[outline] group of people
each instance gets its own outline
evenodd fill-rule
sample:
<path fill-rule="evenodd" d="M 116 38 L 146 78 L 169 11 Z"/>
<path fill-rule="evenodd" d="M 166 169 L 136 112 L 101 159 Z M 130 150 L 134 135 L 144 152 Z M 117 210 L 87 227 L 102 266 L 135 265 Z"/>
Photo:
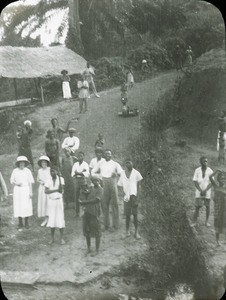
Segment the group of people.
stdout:
<path fill-rule="evenodd" d="M 79 79 L 77 82 L 77 86 L 79 93 L 78 92 L 79 104 L 79 113 L 84 113 L 87 111 L 88 107 L 87 103 L 87 99 L 90 98 L 90 90 L 92 89 L 93 93 L 98 99 L 100 96 L 97 92 L 93 77 L 95 75 L 93 67 L 91 66 L 89 62 L 87 62 L 87 64 L 86 68 L 83 73 L 79 75 Z M 70 100 L 72 99 L 72 95 L 70 85 L 70 77 L 67 70 L 62 70 L 61 73 L 62 75 L 61 79 L 62 81 L 62 85 L 63 97 L 65 100 Z"/>
<path fill-rule="evenodd" d="M 214 190 L 214 198 L 213 196 L 214 204 L 214 223 L 216 238 L 217 246 L 219 246 L 219 240 L 220 234 L 224 233 L 226 238 L 226 172 L 219 170 L 213 171 L 208 165 L 208 159 L 205 157 L 200 157 L 200 167 L 197 168 L 194 173 L 193 180 L 196 188 L 195 195 L 195 202 L 194 223 L 191 225 L 196 227 L 200 209 L 205 205 L 206 211 L 206 215 L 205 226 L 210 227 L 209 221 L 210 212 L 211 190 Z"/>
<path fill-rule="evenodd" d="M 191 66 L 193 62 L 193 58 L 194 56 L 193 51 L 191 47 L 192 46 L 188 46 L 188 47 L 184 53 L 184 51 L 179 44 L 177 44 L 174 50 L 173 56 L 174 56 L 175 65 L 177 70 L 181 70 L 185 64 L 186 68 L 187 67 Z"/>
<path fill-rule="evenodd" d="M 32 123 L 28 120 L 24 122 L 24 128 L 21 128 L 17 134 L 19 145 L 19 154 L 16 161 L 16 166 L 11 175 L 10 181 L 13 186 L 13 201 L 14 217 L 18 219 L 18 231 L 29 228 L 29 219 L 33 214 L 33 201 L 37 200 L 37 215 L 41 220 L 41 227 L 45 226 L 51 228 L 51 237 L 50 244 L 54 243 L 55 239 L 55 231 L 58 227 L 60 231 L 60 243 L 65 244 L 63 235 L 65 226 L 64 208 L 69 208 L 70 202 L 73 202 L 75 207 L 75 217 L 79 217 L 81 205 L 84 209 L 83 220 L 83 232 L 87 242 L 87 250 L 89 254 L 91 250 L 91 237 L 95 237 L 96 241 L 96 250 L 94 254 L 99 253 L 101 234 L 102 230 L 111 231 L 115 231 L 119 229 L 119 210 L 118 187 L 122 187 L 124 194 L 124 212 L 126 220 L 126 232 L 125 237 L 130 236 L 129 228 L 131 215 L 134 217 L 135 235 L 136 240 L 140 238 L 138 231 L 138 223 L 139 183 L 143 179 L 141 175 L 133 166 L 131 159 L 125 160 L 125 171 L 120 164 L 112 159 L 112 151 L 109 149 L 105 149 L 105 141 L 102 133 L 99 133 L 94 146 L 95 156 L 89 164 L 84 160 L 85 154 L 79 150 L 80 145 L 80 141 L 78 137 L 74 136 L 75 128 L 69 128 L 70 120 L 65 129 L 59 127 L 57 119 L 51 119 L 52 128 L 48 130 L 45 145 L 46 154 L 40 156 L 37 163 L 39 168 L 37 173 L 38 193 L 36 200 L 33 196 L 34 172 L 34 164 L 29 142 L 25 145 L 29 145 L 29 149 L 25 148 L 21 148 L 21 139 L 24 140 L 23 134 L 31 140 L 32 132 Z M 3 177 L 0 175 L 0 183 L 4 193 L 4 197 L 7 198 L 8 192 Z M 69 136 L 63 139 L 63 134 L 69 131 Z M 110 222 L 110 208 L 112 215 L 112 222 Z M 64 153 L 64 158 L 59 158 L 62 152 Z M 29 169 L 30 159 L 32 163 Z M 103 222 L 103 228 L 100 227 Z"/>

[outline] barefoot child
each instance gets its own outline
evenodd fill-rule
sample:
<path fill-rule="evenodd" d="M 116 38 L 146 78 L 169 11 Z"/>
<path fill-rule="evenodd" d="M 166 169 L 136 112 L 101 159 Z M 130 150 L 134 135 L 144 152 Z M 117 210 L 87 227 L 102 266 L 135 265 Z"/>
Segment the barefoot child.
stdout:
<path fill-rule="evenodd" d="M 104 137 L 102 133 L 98 133 L 98 138 L 95 143 L 95 148 L 102 148 L 103 149 L 105 142 Z"/>
<path fill-rule="evenodd" d="M 214 223 L 216 238 L 217 246 L 219 246 L 219 237 L 222 233 L 226 234 L 226 175 L 225 173 L 220 171 L 221 170 L 217 170 L 209 177 L 211 182 L 214 189 Z M 217 181 L 215 181 L 214 176 L 217 176 Z"/>
<path fill-rule="evenodd" d="M 18 226 L 18 230 L 22 232 L 23 224 L 23 217 L 25 220 L 25 228 L 29 229 L 28 218 L 33 215 L 32 200 L 33 195 L 32 190 L 32 184 L 34 183 L 34 179 L 32 174 L 30 170 L 26 167 L 29 163 L 27 157 L 23 156 L 18 156 L 16 163 L 16 167 L 13 171 L 10 180 L 11 184 L 14 186 L 13 193 L 13 200 L 14 218 L 18 218 L 19 222 Z"/>
<path fill-rule="evenodd" d="M 38 217 L 41 218 L 45 218 L 41 225 L 42 227 L 47 225 L 48 220 L 48 214 L 47 207 L 48 209 L 47 195 L 45 192 L 45 184 L 50 178 L 50 166 L 49 168 L 50 163 L 50 159 L 46 156 L 45 157 L 44 155 L 39 158 L 38 164 L 40 168 L 38 171 L 37 182 L 39 183 L 38 194 Z"/>
<path fill-rule="evenodd" d="M 139 172 L 135 169 L 133 168 L 133 164 L 131 160 L 127 159 L 125 164 L 126 168 L 124 172 L 122 172 L 120 178 L 118 182 L 118 185 L 123 187 L 124 194 L 125 194 L 124 198 L 124 202 L 125 206 L 124 206 L 126 218 L 126 236 L 130 236 L 129 227 L 131 214 L 133 214 L 134 219 L 135 235 L 134 235 L 136 239 L 140 238 L 138 231 L 138 201 L 139 183 L 143 178 Z"/>
<path fill-rule="evenodd" d="M 94 175 L 91 179 L 94 186 L 90 187 L 89 191 L 85 188 L 82 189 L 82 193 L 86 194 L 86 200 L 81 201 L 80 199 L 79 202 L 80 204 L 85 206 L 84 210 L 83 221 L 83 232 L 87 242 L 87 253 L 91 253 L 91 238 L 94 237 L 96 241 L 96 253 L 93 255 L 98 255 L 99 251 L 101 236 L 100 212 L 100 203 L 102 198 L 103 192 L 103 190 L 100 184 L 99 178 L 95 176 Z"/>
<path fill-rule="evenodd" d="M 61 245 L 65 244 L 65 242 L 63 238 L 63 230 L 65 226 L 64 214 L 63 195 L 62 197 L 63 192 L 64 180 L 63 178 L 57 175 L 58 171 L 57 167 L 51 167 L 50 171 L 51 177 L 45 185 L 45 192 L 48 196 L 48 213 L 49 217 L 48 221 L 47 226 L 51 228 L 51 239 L 50 244 L 54 243 L 54 239 L 55 229 L 59 227 L 60 233 L 60 241 Z"/>

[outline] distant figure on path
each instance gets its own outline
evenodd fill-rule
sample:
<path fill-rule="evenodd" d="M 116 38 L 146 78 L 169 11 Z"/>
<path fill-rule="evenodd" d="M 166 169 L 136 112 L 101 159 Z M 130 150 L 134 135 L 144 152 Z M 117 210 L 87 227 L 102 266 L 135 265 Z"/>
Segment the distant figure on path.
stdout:
<path fill-rule="evenodd" d="M 95 148 L 102 148 L 103 150 L 105 142 L 104 138 L 103 133 L 98 133 L 98 138 L 95 143 Z"/>
<path fill-rule="evenodd" d="M 20 132 L 17 133 L 17 135 L 19 146 L 19 151 L 18 156 L 26 156 L 29 161 L 31 165 L 33 170 L 34 170 L 33 158 L 31 148 L 31 142 L 32 132 L 33 134 L 32 127 L 31 129 L 32 124 L 30 120 L 26 120 L 24 123 L 24 128 L 22 128 Z"/>
<path fill-rule="evenodd" d="M 186 51 L 186 66 L 191 66 L 193 62 L 193 52 L 191 47 L 190 45 Z"/>
<path fill-rule="evenodd" d="M 38 218 L 44 218 L 44 220 L 41 224 L 42 227 L 47 225 L 48 219 L 48 201 L 47 196 L 45 192 L 45 184 L 49 179 L 51 175 L 50 174 L 50 158 L 44 155 L 39 158 L 38 163 L 40 169 L 38 170 L 37 181 L 39 183 L 38 194 L 38 205 L 37 212 Z"/>
<path fill-rule="evenodd" d="M 174 60 L 176 67 L 176 69 L 177 71 L 182 69 L 183 65 L 183 58 L 182 51 L 179 45 L 177 43 L 174 53 Z"/>
<path fill-rule="evenodd" d="M 223 135 L 223 139 L 225 144 L 225 150 L 226 148 L 226 111 L 224 110 L 223 110 L 218 118 L 218 128 L 219 132 L 218 130 L 217 146 L 217 152 L 219 149 L 219 144 L 220 134 L 222 131 Z"/>
<path fill-rule="evenodd" d="M 66 204 L 66 208 L 68 208 L 70 202 L 74 202 L 74 184 L 72 176 L 71 178 L 71 173 L 73 165 L 73 159 L 71 155 L 70 154 L 70 149 L 69 151 L 66 147 L 64 150 L 64 156 L 62 159 L 62 163 L 61 172 L 65 182 L 63 199 L 64 197 L 64 203 Z"/>
<path fill-rule="evenodd" d="M 10 182 L 14 186 L 13 191 L 13 203 L 14 217 L 19 219 L 18 230 L 22 232 L 23 224 L 23 217 L 25 221 L 25 228 L 29 228 L 28 218 L 33 215 L 32 199 L 33 195 L 32 188 L 32 184 L 34 183 L 34 179 L 31 172 L 27 167 L 29 162 L 26 156 L 21 156 L 17 157 L 16 166 L 11 175 Z"/>
<path fill-rule="evenodd" d="M 208 228 L 210 225 L 208 222 L 209 217 L 210 213 L 210 209 L 211 189 L 211 182 L 209 177 L 213 173 L 212 169 L 207 166 L 208 165 L 208 161 L 206 157 L 202 157 L 201 156 L 200 161 L 201 166 L 196 169 L 193 177 L 193 181 L 195 185 L 196 189 L 195 196 L 195 201 L 196 201 L 195 205 L 194 222 L 191 226 L 195 226 L 199 215 L 199 211 L 202 206 L 205 205 L 206 209 L 206 219 L 205 224 Z"/>
<path fill-rule="evenodd" d="M 59 227 L 60 235 L 60 244 L 64 246 L 65 242 L 63 238 L 63 231 L 65 227 L 64 211 L 63 196 L 62 197 L 64 186 L 64 180 L 62 177 L 58 176 L 58 168 L 54 166 L 52 166 L 50 172 L 51 176 L 49 180 L 45 183 L 45 192 L 48 196 L 48 214 L 49 216 L 47 226 L 51 228 L 51 240 L 49 244 L 53 244 L 55 240 L 54 241 L 55 229 Z"/>
<path fill-rule="evenodd" d="M 79 99 L 79 113 L 80 115 L 83 111 L 84 113 L 86 112 L 88 107 L 87 106 L 87 100 L 89 97 L 89 84 L 87 80 L 86 81 L 84 74 L 82 77 L 82 81 L 78 81 L 78 85 L 79 93 L 78 95 Z M 83 109 L 83 105 L 84 107 L 84 112 Z"/>
<path fill-rule="evenodd" d="M 220 163 L 224 163 L 225 161 L 225 145 L 224 136 L 224 132 L 220 131 L 219 135 L 218 144 L 218 149 L 219 147 L 218 154 L 218 160 Z"/>
<path fill-rule="evenodd" d="M 46 137 L 45 146 L 45 150 L 46 154 L 49 158 L 51 163 L 51 165 L 58 166 L 59 168 L 60 164 L 59 152 L 60 150 L 60 144 L 59 140 L 55 137 L 55 134 L 53 130 L 51 128 L 47 133 Z"/>
<path fill-rule="evenodd" d="M 91 251 L 91 238 L 94 237 L 95 239 L 96 253 L 95 251 L 94 255 L 97 255 L 99 252 L 101 237 L 101 228 L 100 217 L 101 209 L 100 205 L 102 198 L 103 194 L 103 190 L 100 184 L 99 178 L 95 176 L 94 175 L 91 179 L 93 186 L 86 190 L 82 189 L 81 201 L 79 199 L 79 203 L 84 206 L 83 225 L 83 233 L 86 238 L 87 244 L 87 253 L 88 255 Z"/>
<path fill-rule="evenodd" d="M 124 192 L 124 210 L 126 218 L 126 236 L 129 237 L 130 235 L 129 227 L 130 225 L 130 219 L 132 214 L 134 218 L 135 235 L 134 235 L 136 239 L 140 239 L 140 236 L 138 232 L 138 212 L 139 196 L 138 198 L 139 192 L 139 188 L 140 182 L 143 178 L 140 173 L 140 172 L 133 168 L 133 164 L 131 160 L 127 159 L 125 164 L 126 168 L 121 174 L 120 178 L 118 182 L 118 185 L 122 187 Z"/>
<path fill-rule="evenodd" d="M 63 70 L 61 71 L 62 77 L 61 76 L 62 84 L 63 97 L 65 100 L 65 101 L 72 98 L 70 84 L 70 78 L 68 74 L 67 76 L 68 72 L 67 70 Z"/>
<path fill-rule="evenodd" d="M 103 196 L 102 205 L 104 218 L 104 222 L 105 230 L 110 230 L 109 210 L 111 204 L 112 210 L 112 230 L 117 230 L 119 227 L 119 214 L 118 201 L 118 197 L 117 178 L 122 174 L 122 169 L 120 165 L 116 162 L 112 160 L 112 151 L 109 149 L 105 149 L 105 161 L 97 168 L 93 169 L 92 174 L 100 174 L 102 178 L 103 186 Z"/>
<path fill-rule="evenodd" d="M 129 89 L 133 88 L 134 84 L 134 77 L 132 72 L 130 68 L 129 71 L 127 73 L 127 84 L 128 88 L 131 88 Z"/>
<path fill-rule="evenodd" d="M 71 155 L 73 156 L 76 152 L 78 149 L 80 145 L 80 141 L 78 137 L 74 136 L 75 132 L 76 132 L 75 128 L 69 128 L 68 133 L 69 131 L 69 137 L 66 137 L 63 142 L 62 145 L 62 150 L 67 149 L 69 150 Z"/>
<path fill-rule="evenodd" d="M 210 176 L 210 180 L 213 186 L 214 190 L 214 223 L 216 238 L 217 246 L 219 246 L 219 237 L 222 233 L 226 234 L 226 175 L 225 173 L 220 171 L 219 169 L 212 174 Z M 217 176 L 217 180 L 214 179 L 214 176 Z"/>
<path fill-rule="evenodd" d="M 141 63 L 141 69 L 143 73 L 147 73 L 149 71 L 149 67 L 146 59 L 143 59 Z"/>
<path fill-rule="evenodd" d="M 90 88 L 91 87 L 94 94 L 98 99 L 100 97 L 98 93 L 97 92 L 95 84 L 93 79 L 93 75 L 95 75 L 94 70 L 91 66 L 89 62 L 87 62 L 87 66 L 84 72 L 83 73 L 85 80 L 89 81 L 88 82 Z"/>
<path fill-rule="evenodd" d="M 84 153 L 80 151 L 78 154 L 78 161 L 73 165 L 71 175 L 74 179 L 74 196 L 76 212 L 76 217 L 79 217 L 80 209 L 79 201 L 82 184 L 83 185 L 87 183 L 87 179 L 89 176 L 89 166 L 84 160 Z"/>
<path fill-rule="evenodd" d="M 50 128 L 54 131 L 55 137 L 56 138 L 61 142 L 62 138 L 63 138 L 63 134 L 68 132 L 69 126 L 71 124 L 71 120 L 68 121 L 65 129 L 63 129 L 63 128 L 59 126 L 58 119 L 56 118 L 52 118 L 51 120 L 52 128 Z"/>

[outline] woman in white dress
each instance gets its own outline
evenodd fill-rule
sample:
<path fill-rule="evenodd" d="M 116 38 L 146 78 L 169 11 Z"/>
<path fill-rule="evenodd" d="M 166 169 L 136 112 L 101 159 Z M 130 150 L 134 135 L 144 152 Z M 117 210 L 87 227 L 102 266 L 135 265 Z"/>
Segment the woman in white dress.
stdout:
<path fill-rule="evenodd" d="M 45 184 L 50 178 L 50 166 L 49 168 L 50 163 L 50 159 L 46 156 L 45 157 L 44 155 L 39 158 L 38 164 L 40 167 L 39 171 L 38 169 L 37 182 L 39 183 L 38 194 L 38 217 L 41 218 L 45 218 L 41 225 L 42 227 L 46 225 L 48 221 L 48 212 L 47 207 L 48 209 L 47 195 L 45 192 Z"/>
<path fill-rule="evenodd" d="M 32 190 L 32 184 L 34 183 L 34 179 L 32 174 L 30 170 L 26 167 L 29 163 L 29 162 L 26 156 L 18 156 L 16 163 L 16 167 L 13 171 L 10 180 L 11 184 L 14 186 L 13 193 L 13 201 L 14 217 L 19 219 L 18 231 L 21 231 L 23 227 L 23 217 L 25 220 L 25 228 L 29 228 L 28 217 L 32 216 L 33 214 L 32 199 L 33 195 Z"/>
<path fill-rule="evenodd" d="M 49 180 L 45 183 L 45 192 L 48 196 L 48 220 L 47 227 L 51 227 L 51 239 L 50 244 L 54 243 L 54 240 L 55 228 L 59 228 L 60 232 L 60 241 L 61 245 L 65 244 L 65 242 L 63 238 L 63 230 L 65 226 L 64 214 L 63 193 L 64 179 L 61 177 L 57 176 L 58 170 L 56 167 L 51 167 L 50 172 L 51 176 Z"/>
<path fill-rule="evenodd" d="M 65 100 L 66 101 L 67 99 L 71 99 L 72 98 L 70 86 L 70 77 L 66 74 L 68 74 L 68 71 L 67 70 L 63 70 L 61 71 L 62 77 L 62 85 L 63 97 Z"/>

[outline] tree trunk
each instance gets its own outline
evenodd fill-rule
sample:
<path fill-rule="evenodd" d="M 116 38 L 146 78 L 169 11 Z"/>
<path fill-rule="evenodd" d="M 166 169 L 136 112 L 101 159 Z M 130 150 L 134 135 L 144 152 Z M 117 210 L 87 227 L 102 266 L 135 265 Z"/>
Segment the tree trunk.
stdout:
<path fill-rule="evenodd" d="M 79 0 L 69 0 L 69 27 L 67 39 L 66 43 L 67 47 L 73 50 L 78 53 L 78 54 L 83 55 L 84 51 L 83 44 L 81 38 L 80 28 L 79 9 Z"/>

